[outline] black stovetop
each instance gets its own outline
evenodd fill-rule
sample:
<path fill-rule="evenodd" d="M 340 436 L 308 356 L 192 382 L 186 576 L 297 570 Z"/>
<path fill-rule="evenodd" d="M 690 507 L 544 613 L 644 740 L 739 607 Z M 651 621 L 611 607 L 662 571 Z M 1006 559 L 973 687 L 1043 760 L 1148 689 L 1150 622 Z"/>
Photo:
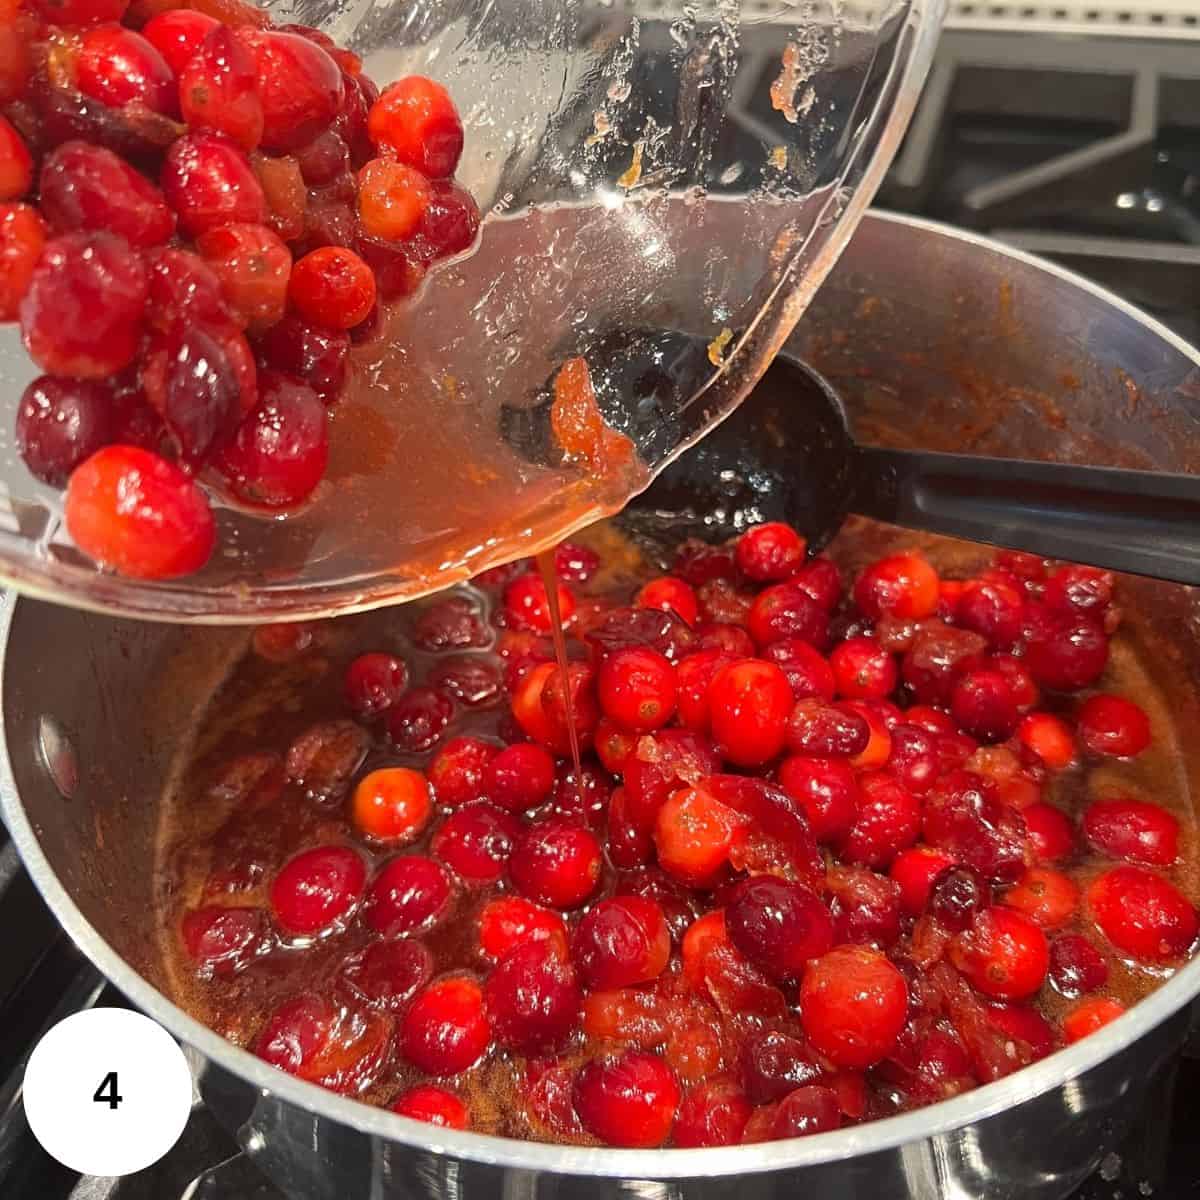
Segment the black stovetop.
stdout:
<path fill-rule="evenodd" d="M 960 224 L 1054 259 L 1097 280 L 1162 320 L 1192 343 L 1200 338 L 1200 42 L 1104 37 L 1053 37 L 949 30 L 943 37 L 933 75 L 896 163 L 878 198 L 883 206 Z M 0 830 L 0 928 L 5 931 L 0 963 L 0 1196 L 16 1200 L 281 1200 L 204 1109 L 197 1107 L 178 1146 L 158 1166 L 120 1181 L 79 1177 L 52 1161 L 33 1141 L 24 1123 L 19 1087 L 26 1057 L 43 1028 L 86 1005 L 123 1003 L 60 933 Z M 1076 1194 L 1078 1200 L 1186 1199 L 1200 1194 L 1200 1038 L 1159 1071 L 1141 1123 Z"/>

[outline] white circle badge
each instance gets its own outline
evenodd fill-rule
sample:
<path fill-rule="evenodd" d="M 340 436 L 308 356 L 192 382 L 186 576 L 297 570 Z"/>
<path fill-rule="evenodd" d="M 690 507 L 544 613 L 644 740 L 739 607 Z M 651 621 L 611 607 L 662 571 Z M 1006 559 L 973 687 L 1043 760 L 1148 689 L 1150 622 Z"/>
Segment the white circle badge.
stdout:
<path fill-rule="evenodd" d="M 94 1008 L 71 1015 L 51 1028 L 33 1050 L 24 1075 L 23 1094 L 25 1112 L 31 1130 L 45 1151 L 65 1166 L 83 1174 L 114 1177 L 130 1174 L 153 1165 L 173 1147 L 186 1125 L 192 1102 L 192 1078 L 181 1048 L 164 1028 L 141 1013 L 119 1008 Z"/>

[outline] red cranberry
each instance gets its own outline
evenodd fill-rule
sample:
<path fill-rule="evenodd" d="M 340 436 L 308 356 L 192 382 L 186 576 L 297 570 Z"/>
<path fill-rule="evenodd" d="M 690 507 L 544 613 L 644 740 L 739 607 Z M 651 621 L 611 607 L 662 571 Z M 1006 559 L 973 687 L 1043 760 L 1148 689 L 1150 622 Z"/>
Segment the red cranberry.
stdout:
<path fill-rule="evenodd" d="M 286 1002 L 269 1016 L 255 1043 L 255 1053 L 273 1066 L 293 1074 L 310 1077 L 312 1065 L 327 1044 L 336 1019 L 336 1012 L 328 1001 L 314 994 L 306 994 Z"/>
<path fill-rule="evenodd" d="M 987 879 L 997 882 L 1013 882 L 1024 870 L 1025 823 L 1020 813 L 1003 805 L 995 796 L 993 787 L 982 778 L 964 771 L 954 771 L 940 779 L 927 794 L 923 822 L 924 837 L 928 843 L 945 851 L 958 861 L 977 870 Z"/>
<path fill-rule="evenodd" d="M 178 76 L 191 60 L 211 31 L 221 27 L 219 22 L 213 17 L 197 11 L 179 8 L 161 12 L 150 20 L 142 29 L 142 36 L 154 46 L 174 74 Z"/>
<path fill-rule="evenodd" d="M 17 409 L 16 430 L 17 448 L 30 472 L 47 483 L 61 486 L 76 466 L 113 439 L 115 398 L 111 390 L 100 382 L 43 376 L 33 381 L 25 390 Z"/>
<path fill-rule="evenodd" d="M 957 678 L 965 671 L 981 663 L 986 642 L 979 634 L 951 627 L 930 625 L 923 627 L 902 659 L 901 674 L 903 680 L 922 704 L 948 704 Z"/>
<path fill-rule="evenodd" d="M 189 252 L 169 247 L 159 247 L 149 252 L 146 257 L 149 274 L 149 293 L 146 316 L 149 323 L 162 333 L 173 331 L 179 324 L 202 324 L 212 332 L 230 321 L 230 315 L 224 303 L 218 278 L 208 265 L 198 256 Z"/>
<path fill-rule="evenodd" d="M 647 830 L 653 828 L 658 811 L 672 793 L 722 769 L 720 757 L 705 740 L 688 731 L 667 729 L 639 739 L 633 754 L 625 764 L 624 783 L 630 807 L 630 813 L 635 822 Z"/>
<path fill-rule="evenodd" d="M 1170 882 L 1139 867 L 1120 866 L 1106 872 L 1095 880 L 1087 890 L 1087 902 L 1099 927 L 1118 949 L 1141 962 L 1160 963 L 1172 960 L 1186 952 L 1195 940 L 1198 926 L 1196 910 L 1183 894 Z"/>
<path fill-rule="evenodd" d="M 1033 856 L 1038 862 L 1052 862 L 1067 856 L 1074 849 L 1074 832 L 1070 821 L 1065 814 L 1051 805 L 1039 802 L 1022 810 L 1022 816 L 1025 821 L 1028 839 Z"/>
<path fill-rule="evenodd" d="M 376 291 L 374 276 L 365 262 L 351 250 L 339 247 L 322 247 L 304 256 L 294 265 L 289 285 L 289 297 L 293 305 L 306 319 L 321 327 L 344 330 L 358 324 L 368 316 L 375 303 Z"/>
<path fill-rule="evenodd" d="M 1051 868 L 1033 865 L 1001 899 L 1001 903 L 1020 912 L 1045 929 L 1063 926 L 1075 915 L 1079 901 L 1079 889 L 1071 877 Z"/>
<path fill-rule="evenodd" d="M 356 252 L 371 268 L 375 276 L 377 295 L 382 303 L 412 295 L 423 281 L 426 268 L 416 248 L 407 242 L 398 243 L 364 231 L 365 227 L 359 228 L 354 211 L 336 204 L 310 214 L 310 235 L 321 244 L 341 244 L 348 239 Z M 392 202 L 401 209 L 401 216 L 408 211 L 408 205 L 419 202 L 408 197 L 403 205 L 398 199 Z M 401 220 L 388 207 L 384 217 L 394 223 Z M 389 202 L 390 193 L 384 191 L 382 199 L 376 195 L 375 204 Z M 317 229 L 313 227 L 318 225 L 322 235 L 317 239 Z"/>
<path fill-rule="evenodd" d="M 653 1148 L 663 1144 L 670 1132 L 679 1102 L 679 1088 L 671 1071 L 658 1056 L 636 1051 L 627 1051 L 616 1058 L 591 1060 L 579 1071 L 574 1087 L 574 1107 L 585 1128 L 605 1144 L 633 1148 Z"/>
<path fill-rule="evenodd" d="M 202 129 L 227 135 L 246 151 L 254 150 L 262 139 L 264 128 L 264 115 L 254 57 L 228 26 L 218 25 L 208 33 L 200 47 L 179 72 L 179 100 L 183 119 L 191 129 Z"/>
<path fill-rule="evenodd" d="M 916 841 L 921 829 L 921 802 L 894 777 L 885 772 L 867 772 L 859 778 L 859 795 L 855 820 L 840 846 L 840 854 L 845 861 L 880 868 L 887 867 L 899 852 Z"/>
<path fill-rule="evenodd" d="M 787 747 L 797 755 L 849 758 L 862 753 L 867 747 L 870 737 L 870 728 L 866 719 L 852 710 L 837 708 L 815 699 L 805 699 L 796 703 L 787 720 Z"/>
<path fill-rule="evenodd" d="M 481 799 L 485 793 L 484 783 L 489 765 L 498 752 L 497 746 L 478 738 L 462 736 L 451 739 L 438 750 L 427 770 L 429 781 L 439 802 L 450 807 L 457 807 L 474 800 Z"/>
<path fill-rule="evenodd" d="M 1045 687 L 1067 691 L 1091 686 L 1100 676 L 1108 662 L 1108 640 L 1102 626 L 1095 620 L 1086 616 L 1077 616 L 1044 607 L 1035 607 L 1027 614 L 1025 629 L 1026 648 L 1024 661 L 1035 681 Z"/>
<path fill-rule="evenodd" d="M 543 633 L 550 633 L 552 626 L 552 618 L 545 585 L 539 576 L 532 574 L 525 574 L 512 581 L 504 592 L 504 612 L 510 627 L 518 629 L 528 629 Z M 560 617 L 565 624 L 575 613 L 575 600 L 573 595 L 561 582 L 557 587 L 557 598 Z"/>
<path fill-rule="evenodd" d="M 123 240 L 104 233 L 75 233 L 47 242 L 20 306 L 21 329 L 27 351 L 40 368 L 53 374 L 100 379 L 112 376 L 132 362 L 138 348 L 148 290 L 145 268 Z"/>
<path fill-rule="evenodd" d="M 990 900 L 990 890 L 978 872 L 969 866 L 947 866 L 933 881 L 928 892 L 927 910 L 941 927 L 952 932 L 960 932 L 970 926 L 976 916 Z"/>
<path fill-rule="evenodd" d="M 485 991 L 487 1012 L 497 1043 L 524 1055 L 555 1050 L 568 1040 L 580 1023 L 582 998 L 575 972 L 560 943 L 553 937 L 518 945 L 501 960 L 489 976 Z"/>
<path fill-rule="evenodd" d="M 805 1034 L 813 1046 L 836 1066 L 863 1070 L 885 1057 L 891 1051 L 905 1022 L 909 991 L 898 969 L 879 953 L 866 947 L 844 946 L 831 951 L 808 966 L 800 989 L 800 1018 Z"/>
<path fill-rule="evenodd" d="M 855 582 L 853 593 L 856 606 L 868 620 L 878 620 L 885 615 L 920 620 L 933 614 L 937 607 L 938 593 L 938 575 L 922 555 L 909 553 L 881 559 L 864 570 Z"/>
<path fill-rule="evenodd" d="M 734 657 L 720 649 L 703 649 L 682 659 L 676 666 L 677 703 L 680 722 L 688 729 L 698 733 L 707 733 L 709 728 L 709 708 L 708 691 L 713 677 L 725 666 L 734 661 Z"/>
<path fill-rule="evenodd" d="M 662 576 L 647 583 L 638 592 L 635 602 L 636 607 L 671 612 L 690 626 L 695 626 L 699 619 L 699 608 L 695 592 L 691 586 L 683 580 L 670 576 Z"/>
<path fill-rule="evenodd" d="M 763 650 L 762 657 L 780 667 L 787 678 L 797 701 L 813 698 L 829 702 L 833 699 L 836 689 L 834 671 L 829 662 L 808 642 L 795 638 L 784 638 L 769 645 Z"/>
<path fill-rule="evenodd" d="M 849 699 L 881 699 L 891 693 L 897 684 L 898 674 L 894 658 L 871 637 L 859 637 L 846 639 L 833 649 L 829 661 L 835 677 L 838 694 Z"/>
<path fill-rule="evenodd" d="M 521 825 L 513 815 L 489 803 L 481 802 L 463 807 L 448 817 L 434 836 L 431 847 L 432 853 L 447 864 L 468 884 L 494 883 L 502 876 L 515 844 L 521 833 Z"/>
<path fill-rule="evenodd" d="M 967 583 L 956 607 L 955 621 L 966 628 L 983 635 L 994 649 L 1006 650 L 1013 646 L 1021 636 L 1024 611 L 1024 598 L 1019 590 L 999 581 L 977 580 Z"/>
<path fill-rule="evenodd" d="M 286 153 L 307 145 L 330 126 L 343 103 L 344 89 L 342 73 L 326 51 L 309 39 L 293 33 L 260 31 L 243 28 L 237 31 L 254 58 L 264 122 L 261 145 L 270 152 Z"/>
<path fill-rule="evenodd" d="M 932 847 L 919 845 L 900 852 L 889 868 L 889 878 L 898 885 L 900 906 L 905 915 L 916 917 L 926 910 L 934 884 L 946 869 L 954 865 L 953 859 L 943 852 Z"/>
<path fill-rule="evenodd" d="M 414 75 L 400 79 L 385 89 L 370 111 L 367 123 L 368 134 L 375 144 L 386 148 L 401 162 L 432 179 L 448 178 L 454 174 L 463 146 L 463 127 L 452 99 L 442 86 L 424 76 Z"/>
<path fill-rule="evenodd" d="M 841 1111 L 837 1093 L 830 1088 L 822 1086 L 808 1086 L 796 1090 L 782 1100 L 774 1112 L 771 1127 L 771 1137 L 778 1139 L 795 1137 L 831 1131 L 840 1127 L 842 1119 Z"/>
<path fill-rule="evenodd" d="M 718 1080 L 696 1085 L 684 1097 L 679 1107 L 672 1135 L 674 1145 L 679 1148 L 734 1145 L 740 1142 L 751 1112 L 750 1104 L 743 1092 L 733 1083 Z"/>
<path fill-rule="evenodd" d="M 254 959 L 266 943 L 268 931 L 265 913 L 261 909 L 211 906 L 188 912 L 183 918 L 181 932 L 186 950 L 203 975 L 229 976 Z"/>
<path fill-rule="evenodd" d="M 371 771 L 356 783 L 349 814 L 352 825 L 366 838 L 397 845 L 412 842 L 424 831 L 432 815 L 433 799 L 429 782 L 421 772 L 405 767 L 391 767 Z"/>
<path fill-rule="evenodd" d="M 432 977 L 434 966 L 433 956 L 423 943 L 415 939 L 398 939 L 373 943 L 364 950 L 346 961 L 339 972 L 338 981 L 356 997 L 374 1007 L 393 1012 L 402 1011 L 413 997 Z"/>
<path fill-rule="evenodd" d="M 1017 1000 L 1031 996 L 1039 990 L 1046 977 L 1049 965 L 1049 947 L 1044 933 L 1032 920 L 1020 913 L 1003 907 L 988 907 L 979 912 L 969 927 L 957 935 L 950 947 L 950 960 L 983 995 L 1006 1000 Z"/>
<path fill-rule="evenodd" d="M 433 180 L 428 203 L 424 210 L 417 233 L 431 258 L 440 259 L 462 253 L 472 246 L 478 233 L 481 218 L 478 207 L 470 193 L 452 181 Z M 560 573 L 561 577 L 570 578 L 569 574 Z"/>
<path fill-rule="evenodd" d="M 1130 798 L 1123 797 L 1092 802 L 1085 811 L 1082 823 L 1084 836 L 1095 850 L 1110 857 L 1147 865 L 1167 866 L 1177 860 L 1178 852 L 1179 822 L 1173 815 L 1158 805 Z"/>
<path fill-rule="evenodd" d="M 231 441 L 222 446 L 215 464 L 234 492 L 245 501 L 271 508 L 289 507 L 308 497 L 323 477 L 328 457 L 328 434 L 325 408 L 312 390 L 281 375 L 265 373 L 261 376 L 259 406 L 242 421 Z"/>
<path fill-rule="evenodd" d="M 587 632 L 586 639 L 598 661 L 617 650 L 633 647 L 650 648 L 661 653 L 672 662 L 677 662 L 689 654 L 696 643 L 696 636 L 693 630 L 672 612 L 642 608 L 619 608 L 611 611 L 600 626 Z"/>
<path fill-rule="evenodd" d="M 204 494 L 181 470 L 156 455 L 136 447 L 112 445 L 98 451 L 71 472 L 64 509 L 68 532 L 82 551 L 99 562 L 131 577 L 154 579 L 178 577 L 198 570 L 209 560 L 215 543 L 215 524 Z"/>
<path fill-rule="evenodd" d="M 186 135 L 173 143 L 167 153 L 162 174 L 162 187 L 167 201 L 178 215 L 182 231 L 194 237 L 214 228 L 234 223 L 263 225 L 267 217 L 267 205 L 263 190 L 245 154 L 235 143 L 219 134 L 200 132 Z"/>
<path fill-rule="evenodd" d="M 263 329 L 280 320 L 284 314 L 291 263 L 290 251 L 278 236 L 264 224 L 233 222 L 202 233 L 197 240 L 198 249 L 220 281 L 224 301 L 231 315 L 240 326 L 256 331 Z"/>
<path fill-rule="evenodd" d="M 734 887 L 726 907 L 726 926 L 732 943 L 753 962 L 777 977 L 799 977 L 806 963 L 828 951 L 833 943 L 833 927 L 829 912 L 814 893 L 804 886 L 768 876 L 757 876 L 742 881 Z"/>
<path fill-rule="evenodd" d="M 489 763 L 484 779 L 484 793 L 490 800 L 512 813 L 524 812 L 536 807 L 548 797 L 554 786 L 555 778 L 554 760 L 545 749 L 533 743 L 520 743 L 502 749 Z"/>
<path fill-rule="evenodd" d="M 759 646 L 764 647 L 783 639 L 797 639 L 807 642 L 821 650 L 828 641 L 828 615 L 806 591 L 792 581 L 769 586 L 755 598 L 748 617 L 749 632 Z"/>
<path fill-rule="evenodd" d="M 287 775 L 311 799 L 321 802 L 340 800 L 346 791 L 352 778 L 364 762 L 370 746 L 370 736 L 355 723 L 347 720 L 336 720 L 317 723 L 304 731 L 291 743 L 286 758 Z"/>
<path fill-rule="evenodd" d="M 358 656 L 347 669 L 344 686 L 347 702 L 354 713 L 361 718 L 369 718 L 379 715 L 395 704 L 407 687 L 409 676 L 408 667 L 402 659 L 385 653 L 370 653 Z"/>
<path fill-rule="evenodd" d="M 1059 993 L 1069 998 L 1075 998 L 1083 994 L 1099 990 L 1107 983 L 1109 973 L 1107 964 L 1103 956 L 1087 938 L 1078 934 L 1064 934 L 1051 942 L 1049 973 L 1050 981 Z"/>
<path fill-rule="evenodd" d="M 618 868 L 635 868 L 646 864 L 652 859 L 654 847 L 650 832 L 639 825 L 631 814 L 625 788 L 619 788 L 614 791 L 608 806 L 606 845 L 609 860 Z"/>
<path fill-rule="evenodd" d="M 1121 757 L 1131 757 L 1141 753 L 1151 742 L 1150 723 L 1144 710 L 1137 704 L 1118 696 L 1102 694 L 1089 698 L 1079 710 L 1077 721 L 1079 736 L 1086 748 L 1093 753 Z"/>
<path fill-rule="evenodd" d="M 829 558 L 817 557 L 806 561 L 791 577 L 790 582 L 804 590 L 825 612 L 832 612 L 841 597 L 842 585 L 838 568 Z"/>
<path fill-rule="evenodd" d="M 486 902 L 479 916 L 479 942 L 484 954 L 497 961 L 519 946 L 535 941 L 556 937 L 566 944 L 566 930 L 563 920 L 558 914 L 518 896 L 500 896 Z"/>
<path fill-rule="evenodd" d="M 21 204 L 0 204 L 0 322 L 17 320 L 20 303 L 28 289 L 46 241 L 46 229 L 44 221 L 33 207 Z"/>
<path fill-rule="evenodd" d="M 589 547 L 569 541 L 563 541 L 555 549 L 555 574 L 561 580 L 571 583 L 586 583 L 599 570 L 601 563 L 600 556 Z"/>
<path fill-rule="evenodd" d="M 737 572 L 733 550 L 727 546 L 717 547 L 690 539 L 681 544 L 676 552 L 676 558 L 672 573 L 678 576 L 695 589 L 715 579 L 732 580 Z"/>
<path fill-rule="evenodd" d="M 466 1130 L 470 1125 L 469 1110 L 460 1098 L 444 1089 L 428 1085 L 416 1085 L 404 1091 L 392 1102 L 391 1112 L 443 1128 Z"/>
<path fill-rule="evenodd" d="M 800 803 L 817 842 L 834 843 L 843 839 L 853 826 L 857 811 L 859 792 L 853 771 L 843 762 L 835 759 L 796 756 L 783 759 L 778 771 L 780 787 Z"/>
<path fill-rule="evenodd" d="M 1125 1012 L 1125 1007 L 1118 1001 L 1108 998 L 1095 998 L 1079 1004 L 1063 1018 L 1062 1025 L 1064 1035 L 1068 1045 L 1096 1032 Z"/>
<path fill-rule="evenodd" d="M 600 901 L 592 907 L 580 922 L 573 941 L 572 956 L 587 987 L 593 990 L 620 988 L 647 982 L 659 976 L 666 967 L 670 956 L 671 937 L 662 909 L 650 898 L 628 895 Z"/>
<path fill-rule="evenodd" d="M 1019 715 L 1010 684 L 997 670 L 973 670 L 962 676 L 954 686 L 951 696 L 951 711 L 955 719 L 965 731 L 983 741 L 1003 741 L 1012 734 L 1018 723 Z"/>
<path fill-rule="evenodd" d="M 1043 1015 L 1030 1004 L 993 1002 L 986 1006 L 987 1020 L 1009 1038 L 1027 1044 L 1029 1061 L 1036 1061 L 1045 1057 L 1056 1048 L 1056 1037 L 1055 1032 Z"/>
<path fill-rule="evenodd" d="M 1050 608 L 1062 612 L 1102 619 L 1112 600 L 1114 580 L 1110 572 L 1091 567 L 1071 564 L 1061 567 L 1050 575 L 1046 582 L 1043 594 L 1044 603 Z"/>
<path fill-rule="evenodd" d="M 366 864 L 354 850 L 341 846 L 325 846 L 302 852 L 291 859 L 277 874 L 270 888 L 270 904 L 276 920 L 288 933 L 304 935 L 321 934 L 339 926 L 350 914 L 362 895 L 366 880 Z"/>
<path fill-rule="evenodd" d="M 758 582 L 769 582 L 788 578 L 803 564 L 807 543 L 791 526 L 781 522 L 769 522 L 749 528 L 737 541 L 735 555 L 738 568 L 748 578 Z"/>
<path fill-rule="evenodd" d="M 601 848 L 594 834 L 582 825 L 563 819 L 550 819 L 531 825 L 518 843 L 509 864 L 510 875 L 515 886 L 521 893 L 541 903 L 558 908 L 569 909 L 582 906 L 595 890 L 600 878 L 602 863 Z"/>
<path fill-rule="evenodd" d="M 886 765 L 889 771 L 897 777 L 903 785 L 916 794 L 924 794 L 931 786 L 942 769 L 939 759 L 935 737 L 919 726 L 904 721 L 891 729 L 891 753 Z"/>
<path fill-rule="evenodd" d="M 75 63 L 75 82 L 81 92 L 114 109 L 134 103 L 170 117 L 178 107 L 173 73 L 157 49 L 141 35 L 118 25 L 104 25 L 87 32 L 81 40 Z"/>
<path fill-rule="evenodd" d="M 449 656 L 431 669 L 427 677 L 429 684 L 436 690 L 469 708 L 482 708 L 491 706 L 500 698 L 503 688 L 503 681 L 499 671 L 494 664 L 482 656 L 468 655 Z"/>
<path fill-rule="evenodd" d="M 794 704 L 790 686 L 779 666 L 754 659 L 747 659 L 727 665 L 717 673 L 709 688 L 710 717 L 714 741 L 724 758 L 741 766 L 761 765 L 779 754 L 784 746 L 786 721 Z"/>
<path fill-rule="evenodd" d="M 491 1031 L 485 1011 L 482 990 L 474 980 L 466 977 L 453 976 L 435 981 L 416 997 L 403 1019 L 400 1034 L 401 1052 L 414 1066 L 430 1075 L 445 1076 L 457 1074 L 470 1068 L 486 1053 L 491 1041 Z"/>
<path fill-rule="evenodd" d="M 609 655 L 601 663 L 597 677 L 597 695 L 603 711 L 625 729 L 637 733 L 649 732 L 666 724 L 674 714 L 676 702 L 676 680 L 674 668 L 667 658 L 656 651 L 644 648 L 628 648 Z"/>
<path fill-rule="evenodd" d="M 745 630 L 739 626 L 726 623 L 700 623 L 697 629 L 696 651 L 711 650 L 719 651 L 733 658 L 754 657 L 756 650 L 753 640 Z"/>
<path fill-rule="evenodd" d="M 428 929 L 439 923 L 448 914 L 453 894 L 451 879 L 443 866 L 432 859 L 418 855 L 403 855 L 390 861 L 377 874 L 368 891 L 364 907 L 364 919 L 369 927 L 384 937 L 404 936 Z"/>

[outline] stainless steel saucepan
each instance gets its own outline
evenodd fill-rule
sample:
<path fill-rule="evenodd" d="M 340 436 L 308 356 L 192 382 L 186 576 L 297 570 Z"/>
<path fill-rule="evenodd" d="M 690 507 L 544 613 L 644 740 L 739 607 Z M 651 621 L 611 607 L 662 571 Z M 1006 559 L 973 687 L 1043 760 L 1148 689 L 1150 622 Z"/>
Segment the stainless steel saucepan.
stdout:
<path fill-rule="evenodd" d="M 1125 1118 L 1139 1111 L 1152 1068 L 1177 1047 L 1187 1027 L 1187 1005 L 1200 989 L 1199 960 L 1106 1029 L 1010 1078 L 911 1114 L 839 1132 L 764 1145 L 693 1151 L 632 1151 L 558 1147 L 441 1130 L 353 1102 L 281 1074 L 194 1021 L 167 999 L 157 943 L 158 886 L 152 868 L 161 797 L 200 712 L 245 642 L 244 631 L 131 623 L 10 597 L 3 606 L 1 801 L 5 821 L 35 882 L 70 935 L 124 994 L 197 1052 L 199 1086 L 212 1110 L 285 1193 L 308 1200 L 600 1197 L 977 1197 L 1045 1200 L 1067 1194 L 1115 1143 Z M 861 441 L 1200 473 L 1200 356 L 1157 324 L 1083 280 L 985 241 L 930 224 L 877 214 L 866 219 L 789 345 L 842 390 Z M 1183 729 L 1196 728 L 1200 655 L 1200 608 L 1186 587 L 1125 580 L 1126 625 Z M 1179 766 L 1194 795 L 1200 777 L 1200 747 Z"/>

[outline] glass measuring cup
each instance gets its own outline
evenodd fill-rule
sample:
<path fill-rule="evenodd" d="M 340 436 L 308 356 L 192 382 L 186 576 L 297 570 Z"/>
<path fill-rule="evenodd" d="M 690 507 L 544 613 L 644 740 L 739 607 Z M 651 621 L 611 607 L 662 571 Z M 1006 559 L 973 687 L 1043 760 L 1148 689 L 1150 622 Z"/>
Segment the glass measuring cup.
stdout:
<path fill-rule="evenodd" d="M 415 71 L 444 82 L 464 115 L 467 145 L 458 176 L 487 214 L 476 251 L 433 272 L 420 293 L 388 312 L 384 337 L 355 351 L 351 384 L 331 417 L 331 460 L 326 479 L 305 507 L 278 518 L 218 507 L 218 547 L 204 570 L 176 581 L 142 582 L 99 571 L 72 546 L 61 521 L 61 494 L 33 480 L 18 459 L 8 427 L 0 451 L 0 576 L 19 588 L 73 604 L 144 617 L 221 622 L 280 620 L 347 612 L 421 595 L 552 543 L 622 504 L 748 392 L 832 265 L 896 149 L 932 55 L 941 0 L 891 0 L 880 5 L 754 0 L 686 4 L 521 0 L 497 6 L 470 0 L 278 4 L 278 19 L 317 25 L 363 56 L 366 71 L 380 84 Z M 514 415 L 536 408 L 563 360 L 582 353 L 595 375 L 605 370 L 615 335 L 647 330 L 645 367 L 659 372 L 677 344 L 664 331 L 689 334 L 687 361 L 672 363 L 649 425 L 629 413 L 640 457 L 636 469 L 603 479 L 527 452 L 505 432 Z M 12 328 L 0 329 L 0 394 L 15 398 L 34 373 Z"/>

